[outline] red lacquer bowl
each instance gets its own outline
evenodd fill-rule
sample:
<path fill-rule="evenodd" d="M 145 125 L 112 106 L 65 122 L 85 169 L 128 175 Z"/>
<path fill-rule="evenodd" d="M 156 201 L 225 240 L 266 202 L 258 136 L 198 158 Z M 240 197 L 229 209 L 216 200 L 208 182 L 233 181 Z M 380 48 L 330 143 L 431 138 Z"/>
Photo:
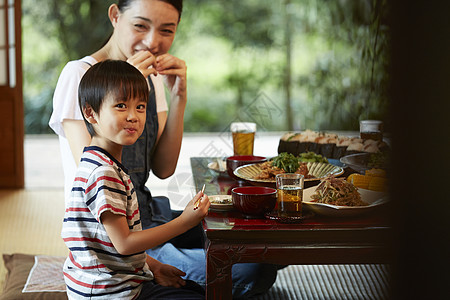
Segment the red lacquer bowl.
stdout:
<path fill-rule="evenodd" d="M 241 156 L 231 156 L 227 158 L 226 163 L 228 175 L 236 180 L 241 180 L 243 179 L 239 178 L 234 175 L 234 170 L 239 167 L 245 165 L 259 163 L 265 162 L 267 159 L 266 157 L 249 155 L 245 155 Z"/>
<path fill-rule="evenodd" d="M 276 189 L 266 187 L 254 186 L 245 186 L 243 187 L 236 187 L 232 189 L 232 198 L 233 206 L 243 214 L 247 218 L 263 218 L 265 213 L 269 212 L 273 210 L 276 204 L 276 197 L 277 193 Z"/>

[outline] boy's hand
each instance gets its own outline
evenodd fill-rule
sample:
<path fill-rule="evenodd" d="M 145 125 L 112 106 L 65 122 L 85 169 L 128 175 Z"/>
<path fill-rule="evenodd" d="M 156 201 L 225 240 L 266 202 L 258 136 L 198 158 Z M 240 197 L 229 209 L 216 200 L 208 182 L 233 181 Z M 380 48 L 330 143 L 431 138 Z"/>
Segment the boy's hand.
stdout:
<path fill-rule="evenodd" d="M 201 191 L 188 203 L 188 204 L 184 210 L 180 217 L 186 222 L 188 226 L 193 227 L 199 223 L 207 214 L 210 206 L 210 202 L 208 196 Z"/>
<path fill-rule="evenodd" d="M 173 266 L 166 264 L 161 264 L 160 268 L 153 270 L 152 271 L 154 275 L 155 280 L 159 285 L 164 286 L 169 286 L 179 288 L 185 285 L 185 280 L 182 279 L 181 276 L 185 276 L 187 274 Z"/>
<path fill-rule="evenodd" d="M 166 264 L 164 264 L 154 259 L 147 255 L 147 262 L 154 276 L 154 280 L 161 286 L 167 286 L 179 288 L 187 283 L 180 277 L 186 275 L 186 273 L 180 270 L 173 266 Z"/>

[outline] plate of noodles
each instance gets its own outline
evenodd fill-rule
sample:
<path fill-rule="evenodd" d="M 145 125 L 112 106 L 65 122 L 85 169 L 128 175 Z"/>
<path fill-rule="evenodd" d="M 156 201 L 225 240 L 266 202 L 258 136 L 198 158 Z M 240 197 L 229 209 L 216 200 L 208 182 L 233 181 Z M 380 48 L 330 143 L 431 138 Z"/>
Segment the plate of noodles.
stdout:
<path fill-rule="evenodd" d="M 305 189 L 303 195 L 303 206 L 311 210 L 316 214 L 321 215 L 335 217 L 343 217 L 356 216 L 374 211 L 376 209 L 380 206 L 388 202 L 388 198 L 387 193 L 368 190 L 355 187 L 349 182 L 342 178 L 336 178 L 331 176 L 322 180 L 320 184 L 317 186 Z"/>

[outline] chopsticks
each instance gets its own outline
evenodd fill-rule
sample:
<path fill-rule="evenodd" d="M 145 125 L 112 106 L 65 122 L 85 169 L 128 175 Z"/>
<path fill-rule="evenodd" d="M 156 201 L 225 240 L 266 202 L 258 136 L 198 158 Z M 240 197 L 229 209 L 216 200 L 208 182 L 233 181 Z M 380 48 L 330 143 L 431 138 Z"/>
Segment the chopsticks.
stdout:
<path fill-rule="evenodd" d="M 198 209 L 198 207 L 201 197 L 199 199 L 198 198 L 194 204 L 194 210 Z M 204 184 L 201 191 L 203 195 L 205 188 L 205 184 Z"/>

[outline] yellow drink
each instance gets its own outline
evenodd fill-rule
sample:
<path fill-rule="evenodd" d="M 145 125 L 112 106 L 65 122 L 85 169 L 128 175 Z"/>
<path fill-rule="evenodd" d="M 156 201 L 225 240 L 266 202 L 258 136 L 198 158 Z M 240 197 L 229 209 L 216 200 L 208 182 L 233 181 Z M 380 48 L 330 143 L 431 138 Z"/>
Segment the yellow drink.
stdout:
<path fill-rule="evenodd" d="M 232 132 L 233 145 L 234 155 L 253 155 L 253 151 L 254 143 L 255 132 L 237 131 L 239 132 Z"/>

